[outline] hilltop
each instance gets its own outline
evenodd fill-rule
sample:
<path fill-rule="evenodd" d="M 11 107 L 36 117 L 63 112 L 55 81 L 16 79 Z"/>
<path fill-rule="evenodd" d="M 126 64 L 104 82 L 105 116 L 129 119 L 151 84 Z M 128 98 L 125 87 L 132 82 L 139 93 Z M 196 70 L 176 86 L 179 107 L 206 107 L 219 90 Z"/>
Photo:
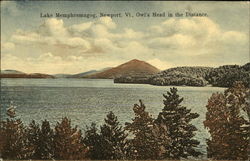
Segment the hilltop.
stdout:
<path fill-rule="evenodd" d="M 138 59 L 134 59 L 130 61 L 113 68 L 109 69 L 99 73 L 93 74 L 86 77 L 88 78 L 107 79 L 111 79 L 123 77 L 144 77 L 158 73 L 160 70 L 155 67 L 144 61 L 136 60 Z"/>
<path fill-rule="evenodd" d="M 54 76 L 46 74 L 38 73 L 32 73 L 28 74 L 20 71 L 14 70 L 1 70 L 0 77 L 1 78 L 54 78 Z"/>

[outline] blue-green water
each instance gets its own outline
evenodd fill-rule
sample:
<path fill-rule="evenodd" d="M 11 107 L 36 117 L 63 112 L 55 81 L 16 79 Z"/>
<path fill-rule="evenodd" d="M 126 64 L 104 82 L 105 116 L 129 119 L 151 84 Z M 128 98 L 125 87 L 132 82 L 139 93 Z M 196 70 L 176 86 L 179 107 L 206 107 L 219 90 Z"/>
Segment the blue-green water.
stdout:
<path fill-rule="evenodd" d="M 28 123 L 32 120 L 40 121 L 46 119 L 54 124 L 64 116 L 68 116 L 71 120 L 73 124 L 78 126 L 83 129 L 92 122 L 94 122 L 100 125 L 108 112 L 113 111 L 117 116 L 123 126 L 125 122 L 129 122 L 134 116 L 132 108 L 135 103 L 140 99 L 144 102 L 148 111 L 155 117 L 156 117 L 163 107 L 163 94 L 169 90 L 170 86 L 156 86 L 140 84 L 114 84 L 113 80 L 93 79 L 1 79 L 1 95 L 0 99 L 1 105 L 1 118 L 4 119 L 6 110 L 11 104 L 17 107 L 16 109 L 18 117 L 22 119 L 24 123 Z M 183 105 L 192 109 L 192 112 L 197 112 L 201 116 L 192 122 L 198 129 L 196 137 L 201 143 L 199 148 L 204 154 L 203 158 L 206 153 L 206 146 L 205 139 L 209 137 L 208 132 L 204 129 L 203 122 L 205 118 L 207 100 L 212 94 L 212 93 L 225 91 L 223 88 L 211 87 L 177 87 L 179 91 L 179 95 L 184 97 Z"/>

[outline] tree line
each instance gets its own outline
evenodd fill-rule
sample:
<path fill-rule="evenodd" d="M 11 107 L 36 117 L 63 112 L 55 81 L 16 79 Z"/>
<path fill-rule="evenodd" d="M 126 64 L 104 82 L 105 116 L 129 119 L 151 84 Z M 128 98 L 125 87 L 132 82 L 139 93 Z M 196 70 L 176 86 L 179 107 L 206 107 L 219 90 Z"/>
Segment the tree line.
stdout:
<path fill-rule="evenodd" d="M 189 86 L 202 86 L 211 85 L 217 87 L 232 87 L 235 81 L 241 81 L 246 87 L 250 88 L 250 63 L 241 66 L 237 65 L 224 65 L 216 68 L 208 67 L 177 67 L 168 69 L 154 75 L 150 75 L 142 77 L 125 77 L 115 78 L 114 81 L 116 83 L 138 83 L 155 85 L 162 86 L 184 86 L 182 85 Z"/>
<path fill-rule="evenodd" d="M 209 73 L 205 78 L 211 85 L 218 87 L 229 87 L 233 86 L 234 82 L 239 81 L 241 81 L 246 87 L 250 88 L 250 63 L 248 63 L 242 66 L 236 65 L 226 65 L 216 68 Z"/>
<path fill-rule="evenodd" d="M 29 125 L 24 125 L 22 121 L 16 118 L 16 114 L 14 108 L 10 107 L 7 111 L 8 118 L 0 123 L 0 158 L 7 159 L 40 159 L 45 160 L 49 159 L 62 160 L 82 160 L 86 159 L 97 160 L 155 160 L 170 159 L 178 160 L 192 157 L 195 158 L 202 154 L 198 150 L 199 141 L 194 138 L 197 128 L 190 122 L 194 119 L 198 118 L 199 114 L 191 112 L 191 110 L 182 105 L 183 98 L 179 96 L 177 88 L 170 88 L 166 95 L 164 93 L 164 107 L 155 119 L 146 111 L 146 107 L 141 100 L 133 106 L 134 118 L 129 122 L 125 123 L 124 127 L 120 124 L 117 117 L 112 111 L 107 114 L 103 124 L 99 127 L 93 123 L 87 127 L 84 133 L 76 126 L 72 125 L 70 119 L 66 117 L 56 123 L 55 127 L 51 127 L 50 122 L 46 120 L 42 121 L 40 125 L 33 120 Z M 207 157 L 212 159 L 235 160 L 248 160 L 250 149 L 249 140 L 250 142 L 250 107 L 249 103 L 250 89 L 245 87 L 243 83 L 238 82 L 232 87 L 228 89 L 223 93 L 215 93 L 209 98 L 207 106 L 206 118 L 204 122 L 204 127 L 207 128 L 211 136 L 207 141 Z"/>

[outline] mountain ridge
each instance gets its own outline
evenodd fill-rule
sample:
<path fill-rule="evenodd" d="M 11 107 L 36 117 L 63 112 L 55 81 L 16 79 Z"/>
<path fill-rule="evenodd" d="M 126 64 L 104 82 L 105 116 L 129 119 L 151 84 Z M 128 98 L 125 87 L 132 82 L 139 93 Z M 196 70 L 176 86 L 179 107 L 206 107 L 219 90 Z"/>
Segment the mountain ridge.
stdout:
<path fill-rule="evenodd" d="M 0 77 L 1 78 L 56 78 L 52 75 L 40 73 L 30 73 L 28 74 L 20 71 L 8 69 L 6 70 L 1 70 Z"/>

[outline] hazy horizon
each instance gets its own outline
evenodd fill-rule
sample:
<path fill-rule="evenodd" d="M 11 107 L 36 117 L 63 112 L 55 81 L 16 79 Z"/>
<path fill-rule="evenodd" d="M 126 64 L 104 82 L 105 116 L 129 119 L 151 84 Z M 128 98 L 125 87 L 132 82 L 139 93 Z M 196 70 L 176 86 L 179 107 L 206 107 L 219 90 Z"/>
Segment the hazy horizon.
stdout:
<path fill-rule="evenodd" d="M 82 71 L 77 73 L 40 73 L 43 74 L 48 74 L 52 75 L 61 74 L 71 74 L 71 75 L 83 73 L 95 70 L 98 71 L 102 70 L 106 68 L 113 68 L 118 66 L 112 66 L 114 67 L 105 67 L 98 69 L 91 69 L 86 71 Z M 175 66 L 169 68 L 182 67 L 220 67 L 218 66 L 195 66 L 190 65 L 188 66 Z M 36 72 L 28 73 L 30 72 L 21 71 L 17 69 L 1 69 L 1 71 L 12 70 L 26 73 L 27 74 L 38 73 L 40 72 Z M 226 65 L 245 65 L 243 64 L 223 64 Z M 161 69 L 157 68 L 162 71 L 169 69 L 170 68 L 162 69 Z M 120 65 L 122 64 L 117 65 L 119 66 Z M 125 61 L 124 63 L 126 63 Z M 249 63 L 248 61 L 247 63 Z"/>

